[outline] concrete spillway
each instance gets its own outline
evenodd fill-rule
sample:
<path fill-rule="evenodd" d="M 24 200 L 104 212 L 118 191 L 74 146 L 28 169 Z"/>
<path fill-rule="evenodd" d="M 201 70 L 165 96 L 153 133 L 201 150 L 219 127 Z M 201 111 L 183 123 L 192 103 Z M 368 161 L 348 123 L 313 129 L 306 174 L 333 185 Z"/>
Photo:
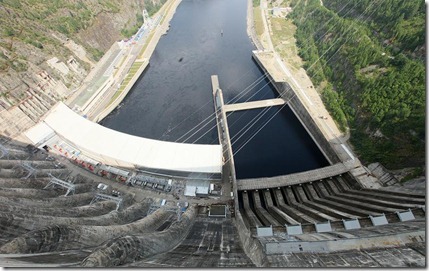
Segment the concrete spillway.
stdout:
<path fill-rule="evenodd" d="M 304 230 L 308 233 L 315 230 L 311 224 L 320 223 L 327 221 L 331 221 L 336 229 L 344 229 L 344 225 L 336 222 L 358 219 L 363 227 L 371 226 L 372 224 L 368 222 L 368 216 L 382 216 L 385 214 L 389 223 L 394 223 L 398 222 L 397 213 L 412 210 L 416 217 L 422 216 L 423 198 L 418 198 L 414 195 L 402 194 L 391 194 L 386 191 L 376 190 L 362 191 L 361 188 L 352 188 L 347 182 L 347 175 L 301 184 L 289 185 L 277 188 L 263 189 L 264 197 L 259 197 L 260 191 L 256 190 L 243 191 L 239 191 L 243 201 L 241 211 L 246 214 L 247 221 L 250 227 L 260 226 L 254 220 L 255 215 L 267 226 L 282 223 L 289 217 L 305 225 Z M 254 195 L 253 200 L 247 195 Z M 273 219 L 277 221 L 269 221 L 268 218 Z M 253 202 L 254 208 L 250 208 Z M 256 209 L 254 215 L 252 209 Z M 280 215 L 282 211 L 286 215 Z"/>

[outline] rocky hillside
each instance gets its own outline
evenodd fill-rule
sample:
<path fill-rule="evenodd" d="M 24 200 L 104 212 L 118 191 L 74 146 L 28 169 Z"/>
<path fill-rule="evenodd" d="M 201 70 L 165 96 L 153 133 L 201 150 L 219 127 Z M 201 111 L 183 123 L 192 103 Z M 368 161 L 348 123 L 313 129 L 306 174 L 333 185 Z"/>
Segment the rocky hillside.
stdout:
<path fill-rule="evenodd" d="M 56 101 L 64 99 L 75 89 L 79 86 L 93 65 L 114 42 L 133 32 L 143 21 L 142 11 L 145 7 L 144 0 L 88 0 L 84 1 L 72 0 L 0 0 L 0 133 L 11 137 L 35 123 Z M 149 3 L 151 8 L 160 2 L 156 0 Z"/>

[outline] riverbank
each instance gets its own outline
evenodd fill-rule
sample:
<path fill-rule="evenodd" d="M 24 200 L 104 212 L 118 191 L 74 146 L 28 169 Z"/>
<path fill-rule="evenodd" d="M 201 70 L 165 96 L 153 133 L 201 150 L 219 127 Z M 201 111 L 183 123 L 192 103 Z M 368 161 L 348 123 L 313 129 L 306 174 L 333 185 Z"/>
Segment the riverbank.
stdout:
<path fill-rule="evenodd" d="M 265 60 L 259 63 L 264 67 L 276 83 L 285 82 L 299 101 L 301 113 L 307 116 L 305 121 L 298 116 L 304 126 L 307 130 L 306 124 L 310 123 L 314 123 L 313 131 L 320 130 L 320 136 L 323 137 L 323 141 L 329 142 L 330 147 L 342 162 L 353 161 L 357 167 L 349 172 L 365 187 L 374 188 L 380 186 L 376 178 L 371 176 L 368 169 L 362 165 L 347 143 L 349 136 L 341 132 L 325 107 L 319 94 L 315 88 L 306 72 L 302 67 L 298 69 L 294 68 L 293 64 L 284 59 L 276 50 L 276 46 L 271 42 L 273 32 L 269 31 L 269 23 L 272 21 L 267 18 L 270 14 L 267 9 L 267 5 L 266 0 L 261 0 L 261 11 L 265 29 L 263 34 L 270 33 L 270 35 L 265 35 L 270 39 L 260 42 L 268 47 L 255 52 L 258 56 L 267 55 L 268 59 L 261 58 L 258 60 Z M 253 39 L 258 36 L 252 35 Z M 248 10 L 248 17 L 250 12 Z"/>
<path fill-rule="evenodd" d="M 272 54 L 274 58 L 273 63 L 276 67 L 275 71 L 279 74 L 272 76 L 280 78 L 290 84 L 320 130 L 328 141 L 342 144 L 346 142 L 349 137 L 341 132 L 325 107 L 318 92 L 314 87 L 306 72 L 303 68 L 296 69 L 293 64 L 288 62 L 277 50 L 277 45 L 272 43 L 273 36 L 273 32 L 269 30 L 271 21 L 267 17 L 271 14 L 267 8 L 268 5 L 265 0 L 261 0 L 260 6 L 264 28 L 265 39 L 261 41 L 255 31 L 253 16 L 253 10 L 252 1 L 248 0 L 248 33 L 255 45 L 258 44 L 261 46 L 256 46 L 258 49 Z"/>
<path fill-rule="evenodd" d="M 133 38 L 126 42 L 115 42 L 93 69 L 84 81 L 85 82 L 75 94 L 68 98 L 66 104 L 80 114 L 95 122 L 99 122 L 114 110 L 122 101 L 127 95 L 132 88 L 134 84 L 145 70 L 149 64 L 149 60 L 157 45 L 160 39 L 169 29 L 169 23 L 173 16 L 181 0 L 168 0 L 152 18 L 152 21 L 142 26 Z"/>
<path fill-rule="evenodd" d="M 89 117 L 95 122 L 98 122 L 102 120 L 114 110 L 123 100 L 127 95 L 141 75 L 146 69 L 149 64 L 149 60 L 153 53 L 161 37 L 166 34 L 169 28 L 169 23 L 173 17 L 176 10 L 181 1 L 182 0 L 170 0 L 164 4 L 164 5 L 154 16 L 159 23 L 148 35 L 147 41 L 141 45 L 138 55 L 133 63 L 136 67 L 136 71 L 129 71 L 117 90 L 109 100 L 108 104 L 95 111 L 96 113 Z"/>
<path fill-rule="evenodd" d="M 257 35 L 255 26 L 254 13 L 253 2 L 252 0 L 248 0 L 247 3 L 247 33 L 252 42 L 258 50 L 263 50 L 263 47 L 259 40 Z"/>

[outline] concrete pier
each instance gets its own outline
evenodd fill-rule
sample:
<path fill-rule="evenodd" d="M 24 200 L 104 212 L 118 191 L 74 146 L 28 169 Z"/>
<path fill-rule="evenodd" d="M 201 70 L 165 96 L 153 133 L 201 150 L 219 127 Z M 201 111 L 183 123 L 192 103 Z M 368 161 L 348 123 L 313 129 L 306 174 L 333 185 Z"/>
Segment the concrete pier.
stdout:
<path fill-rule="evenodd" d="M 283 105 L 286 103 L 284 99 L 280 98 L 276 98 L 278 99 L 274 99 L 255 101 L 242 103 L 232 104 L 227 104 L 223 106 L 225 111 L 227 112 L 231 112 L 236 111 L 253 109 L 267 107 Z"/>
<path fill-rule="evenodd" d="M 223 162 L 222 177 L 223 187 L 229 187 L 230 189 L 232 183 L 232 188 L 229 192 L 233 192 L 234 204 L 236 206 L 238 206 L 237 188 L 236 179 L 235 167 L 232 149 L 229 132 L 228 124 L 225 110 L 224 109 L 224 103 L 222 91 L 219 87 L 218 75 L 212 75 L 211 78 L 213 93 L 215 108 L 217 125 L 218 129 L 219 141 L 222 147 L 223 158 Z"/>

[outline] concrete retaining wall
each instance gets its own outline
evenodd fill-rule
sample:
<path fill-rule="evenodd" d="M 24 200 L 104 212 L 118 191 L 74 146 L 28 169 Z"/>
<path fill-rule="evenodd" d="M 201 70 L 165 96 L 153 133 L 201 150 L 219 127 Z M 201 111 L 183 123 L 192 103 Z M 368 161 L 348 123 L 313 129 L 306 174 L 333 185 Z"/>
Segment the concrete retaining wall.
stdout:
<path fill-rule="evenodd" d="M 100 114 L 95 117 L 93 121 L 95 122 L 99 122 L 112 112 L 122 101 L 134 85 L 137 80 L 138 80 L 149 64 L 149 60 L 144 60 L 144 62 L 133 77 L 132 78 L 125 88 L 115 100 L 103 110 Z"/>

